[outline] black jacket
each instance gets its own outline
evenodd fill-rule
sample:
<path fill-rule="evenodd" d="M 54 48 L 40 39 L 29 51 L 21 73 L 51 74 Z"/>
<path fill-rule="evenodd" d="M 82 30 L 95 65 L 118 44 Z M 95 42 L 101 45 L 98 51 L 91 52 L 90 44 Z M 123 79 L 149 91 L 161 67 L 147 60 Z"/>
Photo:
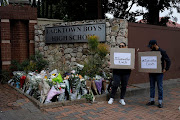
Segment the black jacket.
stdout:
<path fill-rule="evenodd" d="M 157 50 L 155 51 L 160 51 L 160 52 L 162 56 L 161 58 L 162 70 L 165 69 L 166 71 L 169 70 L 171 63 L 171 62 L 166 52 L 167 51 L 165 51 L 160 48 Z M 166 66 L 165 64 L 166 62 Z"/>

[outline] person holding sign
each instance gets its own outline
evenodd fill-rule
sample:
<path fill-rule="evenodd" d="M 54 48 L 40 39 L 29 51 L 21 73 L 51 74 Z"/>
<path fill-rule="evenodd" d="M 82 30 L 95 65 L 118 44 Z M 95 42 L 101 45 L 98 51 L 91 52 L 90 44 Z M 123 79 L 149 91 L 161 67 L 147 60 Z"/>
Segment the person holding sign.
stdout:
<path fill-rule="evenodd" d="M 131 69 L 113 69 L 113 81 L 112 88 L 109 101 L 108 100 L 108 104 L 112 104 L 114 100 L 115 95 L 118 87 L 119 87 L 120 83 L 121 80 L 121 87 L 120 100 L 119 102 L 123 105 L 127 104 L 124 102 L 124 98 L 126 91 L 127 86 L 129 77 L 130 77 Z M 122 48 L 127 48 L 126 43 L 122 42 L 121 42 L 119 47 Z"/>
<path fill-rule="evenodd" d="M 162 50 L 157 44 L 157 41 L 155 40 L 150 40 L 149 43 L 148 47 L 153 51 L 160 51 L 162 57 L 161 58 L 162 69 L 162 73 L 149 73 L 150 85 L 150 102 L 149 102 L 145 105 L 154 105 L 155 103 L 155 83 L 157 80 L 158 94 L 158 103 L 159 101 L 158 107 L 161 108 L 163 107 L 162 100 L 163 102 L 163 73 L 164 73 L 169 70 L 171 62 L 167 54 L 166 55 L 166 51 Z"/>

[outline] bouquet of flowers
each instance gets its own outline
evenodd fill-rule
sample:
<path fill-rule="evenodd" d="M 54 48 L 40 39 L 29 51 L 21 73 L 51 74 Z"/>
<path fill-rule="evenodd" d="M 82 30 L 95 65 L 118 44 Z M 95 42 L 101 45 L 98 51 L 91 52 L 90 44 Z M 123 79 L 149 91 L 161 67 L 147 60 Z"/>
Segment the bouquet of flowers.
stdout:
<path fill-rule="evenodd" d="M 66 85 L 67 84 L 63 83 L 63 80 L 60 73 L 58 74 L 56 69 L 50 73 L 50 78 L 47 79 L 47 83 L 51 86 L 51 88 L 47 95 L 47 97 L 45 101 L 45 103 L 50 103 L 52 98 L 56 95 L 61 95 L 61 96 L 62 99 L 62 96 L 64 99 L 64 96 L 63 96 L 65 92 Z M 60 98 L 59 100 L 61 100 Z"/>
<path fill-rule="evenodd" d="M 7 83 L 11 83 L 11 85 L 15 85 L 16 83 L 16 87 L 19 88 L 20 88 L 20 78 L 24 75 L 26 74 L 22 71 L 14 71 L 13 74 L 14 75 L 10 81 Z"/>

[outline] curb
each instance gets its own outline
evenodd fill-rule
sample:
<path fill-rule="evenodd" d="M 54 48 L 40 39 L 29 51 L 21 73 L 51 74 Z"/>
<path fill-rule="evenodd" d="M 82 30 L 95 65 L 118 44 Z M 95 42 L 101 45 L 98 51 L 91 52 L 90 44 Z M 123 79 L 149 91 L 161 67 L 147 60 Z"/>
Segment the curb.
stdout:
<path fill-rule="evenodd" d="M 60 102 L 54 102 L 46 104 L 43 104 L 41 103 L 37 100 L 29 95 L 25 93 L 19 89 L 15 87 L 10 85 L 9 83 L 8 85 L 20 93 L 24 95 L 36 106 L 40 109 L 53 108 L 57 107 L 73 105 L 78 104 L 87 103 L 91 103 L 84 98 L 70 101 L 71 100 Z M 146 92 L 149 92 L 149 87 L 150 89 L 149 83 L 143 83 L 141 84 L 132 84 L 133 87 L 131 88 L 127 88 L 126 95 L 126 97 L 135 96 L 135 95 L 142 94 Z M 180 78 L 176 79 L 171 79 L 163 81 L 163 85 L 164 89 L 168 89 L 166 88 L 171 87 L 171 85 L 178 86 L 180 85 Z M 94 102 L 92 103 L 96 103 L 104 101 L 108 101 L 110 95 L 108 92 L 107 94 L 97 95 L 94 97 L 96 98 Z M 120 96 L 116 95 L 115 99 L 119 99 L 119 97 Z M 120 92 L 115 93 L 118 94 L 120 94 Z"/>
<path fill-rule="evenodd" d="M 73 100 L 71 102 L 70 100 L 66 101 L 59 102 L 55 102 L 44 104 L 39 102 L 38 100 L 31 96 L 25 93 L 19 89 L 15 87 L 8 84 L 9 86 L 17 91 L 22 94 L 26 96 L 34 105 L 40 109 L 52 108 L 57 107 L 65 106 L 79 104 L 85 103 L 89 103 L 85 98 Z"/>

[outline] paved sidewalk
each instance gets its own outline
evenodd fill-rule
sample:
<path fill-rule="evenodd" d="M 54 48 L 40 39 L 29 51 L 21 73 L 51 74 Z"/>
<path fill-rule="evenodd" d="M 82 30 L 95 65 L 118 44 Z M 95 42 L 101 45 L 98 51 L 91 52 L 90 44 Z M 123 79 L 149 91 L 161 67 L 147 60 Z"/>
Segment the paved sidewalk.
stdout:
<path fill-rule="evenodd" d="M 140 94 L 136 94 L 132 96 L 127 96 L 125 99 L 126 105 L 124 106 L 118 103 L 118 99 L 111 105 L 107 104 L 107 101 L 98 102 L 93 104 L 89 103 L 85 103 L 77 105 L 59 107 L 55 108 L 51 108 L 40 110 L 27 98 L 16 91 L 7 85 L 0 85 L 0 120 L 93 120 L 101 120 L 99 119 L 106 120 L 110 119 L 115 120 L 137 120 L 141 119 L 148 120 L 180 120 L 180 84 L 179 80 L 172 84 L 173 80 L 168 81 L 169 84 L 165 84 L 164 89 L 164 107 L 159 109 L 156 105 L 158 104 L 151 106 L 147 106 L 145 105 L 149 98 L 149 92 L 147 91 Z M 147 86 L 147 84 L 141 84 L 138 86 Z M 157 98 L 157 92 L 156 94 L 156 100 Z"/>

